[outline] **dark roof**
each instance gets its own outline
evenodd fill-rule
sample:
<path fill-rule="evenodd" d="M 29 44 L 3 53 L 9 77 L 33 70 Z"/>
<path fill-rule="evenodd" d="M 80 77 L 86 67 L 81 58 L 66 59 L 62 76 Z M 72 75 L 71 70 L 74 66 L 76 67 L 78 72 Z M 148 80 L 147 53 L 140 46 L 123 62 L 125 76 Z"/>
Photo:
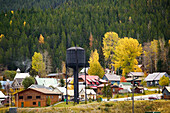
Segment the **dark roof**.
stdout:
<path fill-rule="evenodd" d="M 23 78 L 18 78 L 14 79 L 19 83 L 23 83 L 21 82 L 25 79 Z"/>

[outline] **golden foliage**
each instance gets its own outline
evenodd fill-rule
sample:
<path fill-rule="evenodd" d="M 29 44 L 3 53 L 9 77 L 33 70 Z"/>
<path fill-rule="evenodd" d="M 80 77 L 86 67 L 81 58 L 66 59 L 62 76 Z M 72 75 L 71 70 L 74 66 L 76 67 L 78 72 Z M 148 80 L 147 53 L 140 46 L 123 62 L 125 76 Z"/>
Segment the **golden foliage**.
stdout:
<path fill-rule="evenodd" d="M 42 34 L 40 34 L 39 41 L 40 44 L 44 44 L 44 36 L 43 38 Z"/>
<path fill-rule="evenodd" d="M 118 34 L 114 32 L 108 32 L 106 33 L 105 34 L 103 40 L 103 44 L 104 48 L 103 46 L 103 51 L 105 58 L 106 61 L 109 60 L 113 59 L 113 55 L 115 51 L 115 47 L 117 46 L 118 39 L 119 41 Z"/>
<path fill-rule="evenodd" d="M 114 62 L 113 66 L 114 65 L 116 69 L 120 67 L 121 67 L 123 71 L 123 75 L 127 75 L 125 74 L 128 73 L 132 71 L 133 71 L 136 66 L 137 64 L 138 66 L 138 61 L 135 59 L 140 56 L 142 52 L 142 48 L 140 43 L 139 45 L 139 42 L 135 39 L 126 37 L 124 38 L 119 40 L 118 43 L 118 44 L 115 49 L 115 57 Z"/>
<path fill-rule="evenodd" d="M 25 20 L 23 24 L 24 26 L 24 28 L 26 24 Z"/>
<path fill-rule="evenodd" d="M 43 61 L 43 55 L 42 57 L 41 53 L 34 52 L 34 54 L 32 58 L 32 69 L 33 69 L 38 72 L 39 75 L 43 75 L 44 77 L 45 71 L 45 63 Z"/>
<path fill-rule="evenodd" d="M 11 14 L 14 14 L 14 11 L 12 9 Z"/>
<path fill-rule="evenodd" d="M 10 20 L 10 26 L 12 24 L 12 20 Z"/>
<path fill-rule="evenodd" d="M 4 34 L 1 34 L 0 37 L 0 42 L 4 36 Z"/>
<path fill-rule="evenodd" d="M 91 50 L 90 60 L 89 61 L 90 67 L 88 71 L 88 74 L 91 75 L 97 75 L 101 78 L 102 78 L 104 74 L 104 70 L 100 64 L 99 61 L 99 53 L 98 55 L 96 48 L 94 52 L 92 51 Z"/>

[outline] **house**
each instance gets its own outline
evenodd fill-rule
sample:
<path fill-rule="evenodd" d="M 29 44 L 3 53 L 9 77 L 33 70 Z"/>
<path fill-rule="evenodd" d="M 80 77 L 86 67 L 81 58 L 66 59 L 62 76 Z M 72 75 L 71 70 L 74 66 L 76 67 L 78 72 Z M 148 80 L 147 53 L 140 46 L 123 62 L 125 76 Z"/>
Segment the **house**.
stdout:
<path fill-rule="evenodd" d="M 97 91 L 97 86 L 100 84 L 100 80 L 99 76 L 94 76 L 86 75 L 86 86 L 88 86 L 96 91 Z M 78 82 L 82 82 L 80 83 L 85 84 L 85 75 L 81 75 L 80 77 L 79 75 Z M 80 88 L 80 90 L 81 90 L 81 89 Z"/>
<path fill-rule="evenodd" d="M 0 81 L 1 85 L 2 85 L 2 89 L 5 89 L 7 85 L 10 85 L 11 88 L 13 81 L 11 81 L 7 79 L 6 81 Z"/>
<path fill-rule="evenodd" d="M 170 100 L 170 86 L 165 86 L 162 91 L 163 96 L 162 97 L 163 99 L 167 99 Z"/>
<path fill-rule="evenodd" d="M 97 94 L 102 95 L 103 95 L 103 92 L 104 84 L 99 84 L 101 85 L 97 86 Z M 111 88 L 112 93 L 118 93 L 119 89 L 120 89 L 119 86 L 115 85 L 112 85 Z M 108 86 L 108 84 L 105 85 Z"/>
<path fill-rule="evenodd" d="M 54 78 L 43 78 L 35 77 L 35 84 L 40 85 L 44 85 L 42 86 L 49 87 L 50 86 L 55 87 L 59 86 L 59 82 Z"/>
<path fill-rule="evenodd" d="M 29 73 L 20 73 L 20 69 L 18 68 L 16 72 L 16 74 L 14 78 L 13 82 L 11 86 L 12 86 L 12 89 L 16 90 L 17 89 L 24 88 L 24 85 L 23 87 L 22 83 L 25 78 L 30 76 Z"/>
<path fill-rule="evenodd" d="M 90 99 L 96 99 L 96 92 L 92 89 L 86 89 L 87 100 L 88 99 L 92 98 Z M 81 89 L 81 91 L 79 93 L 79 98 L 85 100 L 85 89 Z"/>
<path fill-rule="evenodd" d="M 144 88 L 142 87 L 137 87 L 139 86 L 135 87 L 134 92 L 137 93 L 143 93 L 144 92 Z"/>
<path fill-rule="evenodd" d="M 113 85 L 115 83 L 119 84 L 120 82 L 120 76 L 112 73 L 108 73 L 104 75 L 102 79 L 108 81 Z"/>
<path fill-rule="evenodd" d="M 89 67 L 87 67 L 80 70 L 82 71 L 79 72 L 79 76 L 84 75 L 85 75 L 85 70 L 87 75 L 88 73 L 88 71 Z"/>
<path fill-rule="evenodd" d="M 50 98 L 51 100 L 51 104 L 53 104 L 59 101 L 61 101 L 61 92 L 57 92 L 51 91 L 45 88 L 29 88 L 27 89 L 22 91 L 15 94 L 15 106 L 18 107 L 42 107 L 47 106 L 47 98 Z"/>
<path fill-rule="evenodd" d="M 133 83 L 133 76 L 134 78 L 134 84 L 139 86 L 142 80 L 143 78 L 144 80 L 144 73 L 142 72 L 130 72 L 127 76 L 126 80 L 127 82 L 131 82 L 132 85 Z"/>
<path fill-rule="evenodd" d="M 119 85 L 120 88 L 124 88 L 118 92 L 120 93 L 124 93 L 133 92 L 131 91 L 132 85 L 132 84 L 128 82 L 121 82 Z"/>
<path fill-rule="evenodd" d="M 159 85 L 159 81 L 160 79 L 163 75 L 170 78 L 170 76 L 165 72 L 157 72 L 155 73 L 149 74 L 144 80 L 147 82 L 147 86 L 154 86 Z"/>
<path fill-rule="evenodd" d="M 28 73 L 21 73 L 19 67 L 16 71 L 16 76 L 15 74 L 14 80 L 17 78 L 25 78 L 30 76 L 30 74 Z"/>
<path fill-rule="evenodd" d="M 4 102 L 7 98 L 9 96 L 5 96 L 2 92 L 1 90 L 0 92 L 0 105 L 3 104 L 4 104 Z M 6 102 L 9 103 L 9 102 L 10 101 Z"/>

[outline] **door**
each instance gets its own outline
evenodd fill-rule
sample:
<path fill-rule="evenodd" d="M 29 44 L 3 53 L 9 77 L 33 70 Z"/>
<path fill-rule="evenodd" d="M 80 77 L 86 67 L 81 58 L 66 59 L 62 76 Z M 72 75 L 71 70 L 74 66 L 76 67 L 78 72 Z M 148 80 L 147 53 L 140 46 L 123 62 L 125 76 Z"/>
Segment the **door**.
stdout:
<path fill-rule="evenodd" d="M 41 102 L 38 102 L 38 106 L 41 107 Z"/>
<path fill-rule="evenodd" d="M 21 102 L 21 107 L 24 107 L 24 102 Z"/>

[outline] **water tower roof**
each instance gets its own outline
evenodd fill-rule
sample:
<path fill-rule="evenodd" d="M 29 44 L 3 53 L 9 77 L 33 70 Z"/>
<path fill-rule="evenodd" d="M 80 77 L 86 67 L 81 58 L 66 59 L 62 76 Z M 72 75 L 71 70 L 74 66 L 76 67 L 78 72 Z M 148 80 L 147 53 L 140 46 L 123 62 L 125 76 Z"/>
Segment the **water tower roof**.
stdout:
<path fill-rule="evenodd" d="M 79 47 L 71 47 L 66 50 L 73 50 L 78 49 L 81 50 L 79 49 L 84 50 L 83 48 Z"/>

